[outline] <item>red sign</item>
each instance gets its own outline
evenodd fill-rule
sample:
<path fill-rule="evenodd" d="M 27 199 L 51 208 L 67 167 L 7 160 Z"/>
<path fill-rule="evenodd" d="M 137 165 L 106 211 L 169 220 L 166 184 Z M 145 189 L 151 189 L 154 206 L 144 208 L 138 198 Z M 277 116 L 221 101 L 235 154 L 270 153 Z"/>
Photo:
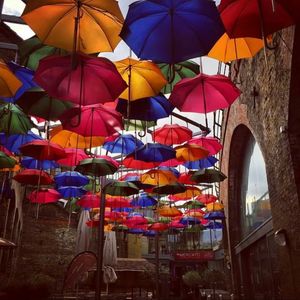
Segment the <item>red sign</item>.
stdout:
<path fill-rule="evenodd" d="M 201 250 L 203 251 L 199 251 L 181 252 L 175 252 L 174 255 L 174 259 L 178 261 L 178 260 L 189 261 L 206 261 L 213 260 L 214 258 L 214 252 L 212 251 Z"/>

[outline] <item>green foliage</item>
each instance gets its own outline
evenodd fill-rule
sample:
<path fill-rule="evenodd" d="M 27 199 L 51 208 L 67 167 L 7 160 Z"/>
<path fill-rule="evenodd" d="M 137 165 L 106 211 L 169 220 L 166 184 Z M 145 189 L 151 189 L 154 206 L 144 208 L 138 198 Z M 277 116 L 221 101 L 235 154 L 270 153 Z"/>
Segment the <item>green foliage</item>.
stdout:
<path fill-rule="evenodd" d="M 190 287 L 196 287 L 200 285 L 202 285 L 203 281 L 203 277 L 201 275 L 198 271 L 192 270 L 194 271 L 189 271 L 185 273 L 182 277 L 184 284 L 185 284 Z"/>

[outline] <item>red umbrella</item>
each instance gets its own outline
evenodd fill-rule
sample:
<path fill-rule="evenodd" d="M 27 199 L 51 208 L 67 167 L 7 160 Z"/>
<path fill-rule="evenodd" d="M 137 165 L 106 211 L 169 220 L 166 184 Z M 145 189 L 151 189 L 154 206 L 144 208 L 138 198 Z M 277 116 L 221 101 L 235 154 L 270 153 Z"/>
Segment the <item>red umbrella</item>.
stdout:
<path fill-rule="evenodd" d="M 275 0 L 275 6 L 276 8 L 278 4 L 281 4 L 298 23 L 300 19 L 300 1 L 298 0 Z"/>
<path fill-rule="evenodd" d="M 40 184 L 41 185 L 49 185 L 54 183 L 54 181 L 50 176 L 49 174 L 44 171 L 35 169 L 25 169 L 23 170 L 13 177 L 13 179 L 22 184 L 36 185 Z"/>
<path fill-rule="evenodd" d="M 80 198 L 81 199 L 77 201 L 76 204 L 84 208 L 99 208 L 100 206 L 100 196 L 93 194 L 86 194 Z"/>
<path fill-rule="evenodd" d="M 159 166 L 171 167 L 175 167 L 184 163 L 186 161 L 182 160 L 179 160 L 176 158 L 172 159 L 166 161 L 159 164 Z"/>
<path fill-rule="evenodd" d="M 114 110 L 106 107 L 100 104 L 95 105 L 91 105 L 82 107 L 76 107 L 71 109 L 64 114 L 61 118 L 62 124 L 64 129 L 74 132 L 83 136 L 109 136 L 113 134 L 119 130 L 123 129 L 122 119 L 122 115 Z"/>
<path fill-rule="evenodd" d="M 2 145 L 0 145 L 0 151 L 4 153 L 8 156 L 13 156 L 13 153 L 7 149 L 7 148 Z"/>
<path fill-rule="evenodd" d="M 97 155 L 94 157 L 104 159 L 111 163 L 112 164 L 116 166 L 116 168 L 119 168 L 119 164 L 116 160 L 109 156 L 105 155 Z"/>
<path fill-rule="evenodd" d="M 179 220 L 174 220 L 170 222 L 168 226 L 169 226 L 169 228 L 179 229 L 184 228 L 187 226 L 179 222 Z"/>
<path fill-rule="evenodd" d="M 128 168 L 131 168 L 141 170 L 151 169 L 156 167 L 161 163 L 157 162 L 146 162 L 134 159 L 134 156 L 132 155 L 128 155 L 123 161 L 123 165 Z"/>
<path fill-rule="evenodd" d="M 40 190 L 36 190 L 30 193 L 27 197 L 28 200 L 33 203 L 37 203 L 41 204 L 52 203 L 57 202 L 61 197 L 60 193 L 57 191 L 53 189 L 38 189 Z"/>
<path fill-rule="evenodd" d="M 164 231 L 168 229 L 168 224 L 159 222 L 156 222 L 154 223 L 150 225 L 149 225 L 148 229 L 150 230 L 159 231 Z"/>
<path fill-rule="evenodd" d="M 76 104 L 85 105 L 114 101 L 127 87 L 126 83 L 118 72 L 114 64 L 105 58 L 95 57 L 77 53 L 75 59 L 76 65 L 72 64 L 72 59 L 71 55 L 63 56 L 52 55 L 40 60 L 39 66 L 36 71 L 34 79 L 39 85 L 47 91 L 50 96 L 60 99 L 70 101 Z"/>
<path fill-rule="evenodd" d="M 57 144 L 49 142 L 48 140 L 34 140 L 30 142 L 23 145 L 19 148 L 21 153 L 25 156 L 29 156 L 34 158 L 38 160 L 58 160 L 64 158 L 66 155 L 64 148 L 63 148 Z"/>
<path fill-rule="evenodd" d="M 129 227 L 133 227 L 137 225 L 139 225 L 148 224 L 148 220 L 142 216 L 135 216 L 131 217 L 125 220 L 123 223 L 124 224 Z"/>
<path fill-rule="evenodd" d="M 200 74 L 193 78 L 186 78 L 177 83 L 174 88 L 169 99 L 179 110 L 186 112 L 206 113 L 229 107 L 239 96 L 241 92 L 228 77 L 221 75 L 212 75 Z"/>
<path fill-rule="evenodd" d="M 180 144 L 185 142 L 192 138 L 192 131 L 186 127 L 175 124 L 174 124 L 169 125 L 167 124 L 162 127 L 157 129 L 158 130 L 153 131 L 152 136 L 153 140 L 154 140 L 159 143 L 167 145 Z"/>
<path fill-rule="evenodd" d="M 194 138 L 188 141 L 188 144 L 193 144 L 198 145 L 204 148 L 209 151 L 209 156 L 217 154 L 222 148 L 223 148 L 218 139 L 213 137 L 201 137 L 197 138 Z"/>
<path fill-rule="evenodd" d="M 134 177 L 140 177 L 140 175 L 142 175 L 137 172 L 130 172 L 126 174 L 121 176 L 119 179 L 121 181 L 126 181 L 127 178 Z"/>
<path fill-rule="evenodd" d="M 117 197 L 107 197 L 106 200 L 106 207 L 115 208 L 131 207 L 130 200 L 127 199 L 123 197 L 119 196 Z"/>
<path fill-rule="evenodd" d="M 214 203 L 214 202 L 218 200 L 218 199 L 219 198 L 214 195 L 210 194 L 202 194 L 198 196 L 197 195 L 196 200 L 203 203 L 204 204 Z"/>
<path fill-rule="evenodd" d="M 191 178 L 192 174 L 186 173 L 181 173 L 178 179 L 178 182 L 184 184 L 192 184 L 190 185 L 196 184 L 196 182 L 191 180 Z"/>
<path fill-rule="evenodd" d="M 69 167 L 75 166 L 82 160 L 90 157 L 81 149 L 69 148 L 65 148 L 66 157 L 58 160 L 57 163 L 63 166 L 71 166 Z"/>
<path fill-rule="evenodd" d="M 283 5 L 274 0 L 274 8 L 273 5 L 272 0 L 237 0 L 233 1 L 223 0 L 219 9 L 221 13 L 221 17 L 228 35 L 232 38 L 248 37 L 259 38 L 264 38 L 269 35 L 286 27 L 293 25 L 295 21 Z M 285 0 L 286 3 L 290 1 Z"/>

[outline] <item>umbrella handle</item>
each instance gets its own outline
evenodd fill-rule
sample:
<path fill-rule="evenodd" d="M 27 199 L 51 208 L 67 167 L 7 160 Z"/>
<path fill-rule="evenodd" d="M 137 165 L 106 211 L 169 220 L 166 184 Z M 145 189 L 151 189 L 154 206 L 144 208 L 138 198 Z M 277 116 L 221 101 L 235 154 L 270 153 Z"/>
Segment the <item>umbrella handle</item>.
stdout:
<path fill-rule="evenodd" d="M 269 44 L 266 37 L 264 37 L 264 44 L 267 49 L 270 50 L 274 51 L 274 50 L 278 48 L 279 44 L 277 42 L 274 44 L 273 45 Z"/>
<path fill-rule="evenodd" d="M 138 132 L 138 136 L 141 137 L 145 137 L 147 132 L 146 133 L 146 129 L 145 131 Z"/>

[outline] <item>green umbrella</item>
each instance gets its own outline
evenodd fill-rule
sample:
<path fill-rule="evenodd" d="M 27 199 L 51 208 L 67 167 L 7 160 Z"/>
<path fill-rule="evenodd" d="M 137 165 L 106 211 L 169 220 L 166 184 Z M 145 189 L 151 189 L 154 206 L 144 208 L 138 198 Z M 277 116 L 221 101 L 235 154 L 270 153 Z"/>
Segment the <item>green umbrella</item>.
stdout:
<path fill-rule="evenodd" d="M 197 208 L 201 208 L 205 207 L 205 204 L 199 201 L 195 200 L 191 200 L 179 206 L 175 206 L 178 208 L 183 208 L 190 209 Z"/>
<path fill-rule="evenodd" d="M 73 105 L 71 102 L 59 100 L 48 96 L 45 91 L 27 91 L 18 99 L 17 104 L 22 108 L 25 113 L 33 116 L 42 118 L 46 120 L 51 121 L 49 120 L 55 121 L 59 120 L 60 116 L 67 110 L 73 107 Z"/>
<path fill-rule="evenodd" d="M 8 104 L 0 105 L 0 131 L 9 135 L 16 134 L 25 134 L 32 128 L 36 126 L 34 124 L 27 115 L 16 105 L 9 103 Z"/>
<path fill-rule="evenodd" d="M 205 169 L 205 171 L 201 170 L 197 171 L 191 176 L 191 180 L 196 182 L 197 183 L 211 183 L 220 182 L 226 179 L 227 177 L 222 172 L 215 169 Z"/>
<path fill-rule="evenodd" d="M 124 129 L 127 131 L 144 131 L 151 127 L 156 126 L 156 121 L 144 121 L 140 120 L 124 119 Z"/>
<path fill-rule="evenodd" d="M 80 161 L 79 165 L 76 166 L 75 171 L 77 171 L 85 175 L 103 176 L 111 174 L 113 174 L 117 171 L 118 167 L 116 165 L 109 161 L 105 159 L 101 158 L 88 158 Z"/>
<path fill-rule="evenodd" d="M 184 78 L 192 78 L 196 76 L 196 75 L 200 73 L 200 70 L 199 65 L 194 62 L 190 61 L 185 61 L 175 64 L 159 64 L 161 71 L 165 77 L 168 81 L 168 84 L 164 86 L 161 92 L 165 94 L 171 93 L 172 90 L 175 84 Z"/>
<path fill-rule="evenodd" d="M 152 192 L 157 194 L 164 195 L 168 195 L 173 194 L 182 193 L 186 191 L 186 187 L 183 184 L 176 182 L 161 186 L 156 186 L 158 187 L 153 188 Z"/>
<path fill-rule="evenodd" d="M 13 159 L 5 154 L 4 152 L 0 151 L 0 166 L 1 170 L 3 168 L 13 168 L 16 164 L 16 160 Z"/>
<path fill-rule="evenodd" d="M 139 189 L 137 186 L 130 182 L 122 181 L 115 181 L 108 183 L 103 189 L 105 194 L 108 194 L 114 196 L 128 196 L 132 195 L 137 194 L 139 193 Z"/>

